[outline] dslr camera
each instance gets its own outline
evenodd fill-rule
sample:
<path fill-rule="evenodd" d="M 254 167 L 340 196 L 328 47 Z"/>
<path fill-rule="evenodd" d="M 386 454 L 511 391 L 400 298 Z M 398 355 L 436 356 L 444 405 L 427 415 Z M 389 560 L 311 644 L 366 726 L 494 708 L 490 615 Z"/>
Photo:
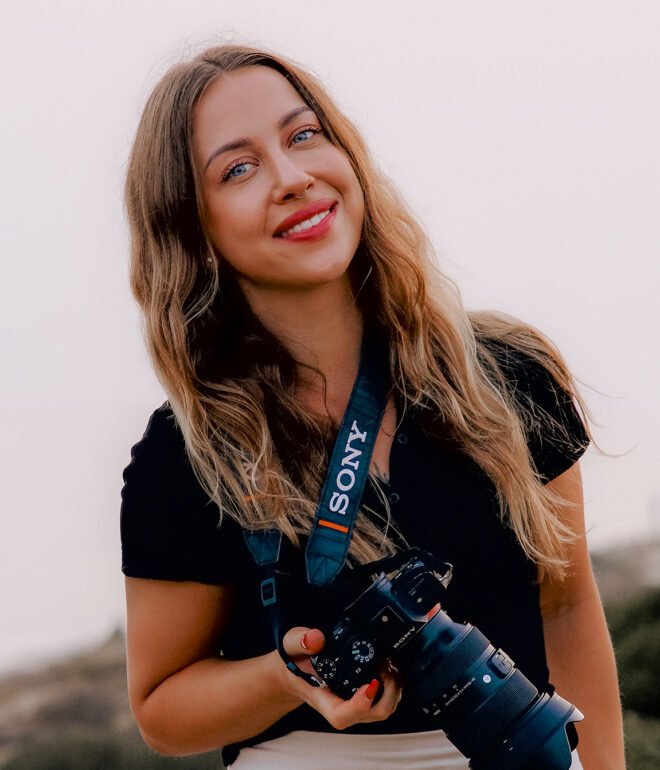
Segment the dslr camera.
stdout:
<path fill-rule="evenodd" d="M 407 700 L 419 706 L 420 718 L 432 729 L 442 729 L 460 752 L 470 759 L 469 766 L 475 770 L 569 770 L 572 760 L 571 751 L 577 744 L 577 736 L 573 723 L 584 718 L 579 710 L 556 693 L 541 692 L 522 674 L 504 651 L 495 648 L 480 631 L 469 623 L 454 622 L 441 608 L 441 602 L 452 575 L 451 566 L 420 550 L 414 549 L 404 554 L 405 564 L 392 571 L 370 571 L 371 584 L 343 610 L 342 617 L 329 625 L 324 649 L 311 659 L 318 677 L 342 698 L 349 698 L 363 685 L 375 677 L 382 662 L 389 659 L 403 676 Z M 393 558 L 369 566 L 391 563 Z"/>

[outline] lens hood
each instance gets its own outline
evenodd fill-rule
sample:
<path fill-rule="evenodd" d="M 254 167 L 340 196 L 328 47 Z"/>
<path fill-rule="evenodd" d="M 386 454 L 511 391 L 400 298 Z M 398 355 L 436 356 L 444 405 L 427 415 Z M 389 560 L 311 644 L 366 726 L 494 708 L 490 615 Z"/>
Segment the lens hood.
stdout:
<path fill-rule="evenodd" d="M 474 770 L 569 770 L 572 763 L 571 753 L 574 742 L 569 740 L 567 728 L 572 723 L 584 719 L 583 714 L 574 706 L 556 693 L 551 694 L 545 693 L 527 714 L 523 715 L 515 726 L 515 730 L 503 740 L 477 756 L 472 757 L 469 766 Z"/>

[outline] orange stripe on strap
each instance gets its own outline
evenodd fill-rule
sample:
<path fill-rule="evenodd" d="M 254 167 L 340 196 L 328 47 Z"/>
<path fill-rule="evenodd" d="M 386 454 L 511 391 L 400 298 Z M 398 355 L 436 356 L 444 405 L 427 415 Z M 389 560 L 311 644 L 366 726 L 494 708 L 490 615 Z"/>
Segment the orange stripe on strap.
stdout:
<path fill-rule="evenodd" d="M 346 527 L 327 520 L 319 519 L 319 525 L 327 527 L 347 534 L 350 530 Z"/>

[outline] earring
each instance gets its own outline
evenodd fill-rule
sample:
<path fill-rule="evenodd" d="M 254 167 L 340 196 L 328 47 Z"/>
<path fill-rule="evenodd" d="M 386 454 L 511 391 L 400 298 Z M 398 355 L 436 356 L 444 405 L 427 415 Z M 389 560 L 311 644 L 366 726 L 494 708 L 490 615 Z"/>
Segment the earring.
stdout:
<path fill-rule="evenodd" d="M 212 263 L 213 261 L 211 257 L 209 257 L 211 256 L 207 257 L 207 261 L 208 263 Z"/>

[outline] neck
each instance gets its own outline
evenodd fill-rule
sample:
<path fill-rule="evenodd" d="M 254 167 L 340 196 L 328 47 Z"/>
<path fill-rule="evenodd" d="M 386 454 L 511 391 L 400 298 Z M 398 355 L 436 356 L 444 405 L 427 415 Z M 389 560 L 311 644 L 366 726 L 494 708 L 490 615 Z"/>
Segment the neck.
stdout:
<path fill-rule="evenodd" d="M 295 293 L 278 291 L 256 292 L 249 286 L 244 287 L 246 297 L 252 309 L 266 327 L 279 338 L 299 364 L 299 395 L 309 406 L 325 413 L 323 405 L 323 378 L 311 369 L 318 369 L 324 375 L 327 385 L 327 403 L 331 416 L 342 412 L 347 402 L 358 370 L 363 330 L 363 320 L 347 279 L 316 287 L 309 291 Z"/>

